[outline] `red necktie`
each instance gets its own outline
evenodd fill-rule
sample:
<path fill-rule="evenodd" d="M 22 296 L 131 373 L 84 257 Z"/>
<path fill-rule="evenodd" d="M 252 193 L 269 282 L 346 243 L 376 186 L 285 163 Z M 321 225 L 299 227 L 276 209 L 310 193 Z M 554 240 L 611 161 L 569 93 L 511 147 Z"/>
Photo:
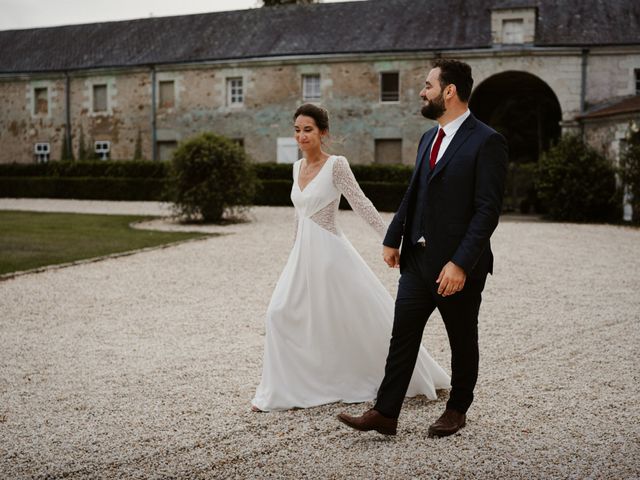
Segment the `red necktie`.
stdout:
<path fill-rule="evenodd" d="M 441 127 L 438 132 L 438 135 L 431 151 L 430 157 L 430 161 L 429 165 L 431 170 L 433 170 L 436 164 L 436 161 L 443 137 L 446 135 L 444 131 Z"/>

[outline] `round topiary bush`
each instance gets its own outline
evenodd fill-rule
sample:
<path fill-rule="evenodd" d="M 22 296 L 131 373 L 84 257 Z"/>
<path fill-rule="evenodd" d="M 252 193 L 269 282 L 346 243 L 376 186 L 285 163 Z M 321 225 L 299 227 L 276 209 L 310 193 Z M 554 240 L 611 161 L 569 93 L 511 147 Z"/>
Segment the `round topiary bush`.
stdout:
<path fill-rule="evenodd" d="M 615 170 L 606 158 L 589 146 L 584 144 L 579 137 L 567 135 L 561 138 L 559 142 L 542 155 L 538 165 L 536 188 L 538 195 L 551 219 L 563 221 L 590 222 L 597 222 L 618 220 L 621 206 L 620 197 L 616 187 Z"/>
<path fill-rule="evenodd" d="M 255 174 L 248 157 L 240 146 L 227 138 L 210 133 L 203 133 L 182 142 L 174 152 L 167 180 L 168 198 L 174 205 L 177 211 L 189 220 L 201 219 L 207 222 L 220 221 L 225 210 L 250 205 L 254 197 L 256 181 Z"/>

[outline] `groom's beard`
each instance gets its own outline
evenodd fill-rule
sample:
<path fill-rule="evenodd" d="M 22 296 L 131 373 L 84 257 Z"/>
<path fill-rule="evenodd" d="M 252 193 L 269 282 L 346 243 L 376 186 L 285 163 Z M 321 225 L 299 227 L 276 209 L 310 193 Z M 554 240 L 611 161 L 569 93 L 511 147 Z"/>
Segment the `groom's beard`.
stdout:
<path fill-rule="evenodd" d="M 432 100 L 428 101 L 428 103 L 421 108 L 421 114 L 425 117 L 432 120 L 436 120 L 444 114 L 446 110 L 442 91 L 441 94 L 437 97 Z"/>

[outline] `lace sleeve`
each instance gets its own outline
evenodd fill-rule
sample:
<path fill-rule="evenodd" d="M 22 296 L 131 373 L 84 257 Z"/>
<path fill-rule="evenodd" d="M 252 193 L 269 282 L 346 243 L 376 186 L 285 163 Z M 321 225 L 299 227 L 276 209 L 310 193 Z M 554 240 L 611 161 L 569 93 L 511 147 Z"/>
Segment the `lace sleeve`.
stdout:
<path fill-rule="evenodd" d="M 294 244 L 297 238 L 297 234 L 299 219 L 298 217 L 297 210 L 294 205 L 294 223 L 293 240 Z M 293 183 L 295 186 L 297 175 L 297 168 L 298 163 L 297 162 L 293 164 L 292 171 L 292 175 Z"/>
<path fill-rule="evenodd" d="M 337 157 L 333 167 L 333 180 L 336 187 L 345 197 L 354 211 L 374 229 L 379 234 L 380 238 L 384 237 L 386 230 L 386 226 L 378 212 L 369 199 L 365 196 L 353 174 L 345 157 Z"/>

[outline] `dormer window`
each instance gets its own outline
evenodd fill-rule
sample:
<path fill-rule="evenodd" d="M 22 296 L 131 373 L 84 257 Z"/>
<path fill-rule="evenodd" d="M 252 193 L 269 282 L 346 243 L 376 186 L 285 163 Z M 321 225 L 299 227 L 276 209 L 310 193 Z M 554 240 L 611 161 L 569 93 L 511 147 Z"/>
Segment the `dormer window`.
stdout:
<path fill-rule="evenodd" d="M 519 19 L 513 19 L 503 20 L 502 31 L 504 44 L 524 44 L 524 38 L 523 19 Z"/>
<path fill-rule="evenodd" d="M 491 22 L 492 40 L 494 45 L 518 45 L 531 44 L 535 43 L 537 11 L 535 7 L 527 7 L 523 8 L 497 8 L 492 10 L 491 15 Z"/>

